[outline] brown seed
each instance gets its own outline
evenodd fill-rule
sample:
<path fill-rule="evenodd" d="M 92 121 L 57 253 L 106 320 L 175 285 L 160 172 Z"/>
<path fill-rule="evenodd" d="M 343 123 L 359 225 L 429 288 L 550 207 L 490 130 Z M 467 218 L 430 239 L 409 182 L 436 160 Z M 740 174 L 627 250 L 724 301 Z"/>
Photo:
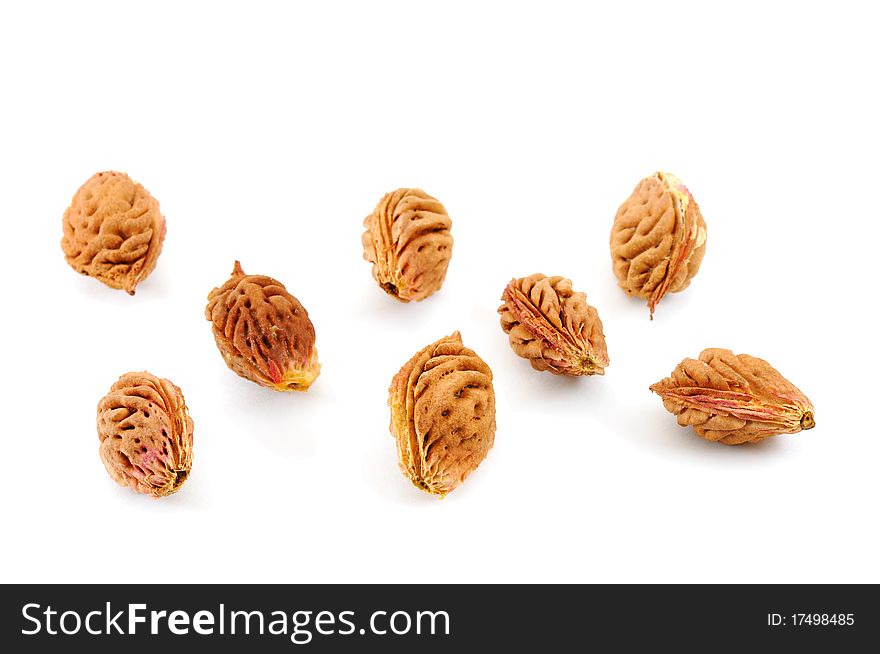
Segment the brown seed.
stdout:
<path fill-rule="evenodd" d="M 319 375 L 320 367 L 315 346 L 315 330 L 306 310 L 298 300 L 287 291 L 284 285 L 271 277 L 245 274 L 237 260 L 231 278 L 222 286 L 209 292 L 205 316 L 211 322 L 216 344 L 229 368 L 241 377 L 277 391 L 306 391 Z"/>
<path fill-rule="evenodd" d="M 698 360 L 686 358 L 675 369 L 670 377 L 652 385 L 650 389 L 662 397 L 665 408 L 676 416 L 680 425 L 693 427 L 695 432 L 703 438 L 729 445 L 758 441 L 777 434 L 794 433 L 815 427 L 813 406 L 804 394 L 764 360 L 744 354 L 736 355 L 729 350 L 712 348 L 703 351 Z"/>
<path fill-rule="evenodd" d="M 365 231 L 362 236 L 364 258 L 373 264 L 372 273 L 381 288 L 394 298 L 403 302 L 420 301 L 440 289 L 444 281 L 452 250 L 451 221 L 443 204 L 420 189 L 401 188 L 384 196 L 373 211 L 364 221 Z"/>
<path fill-rule="evenodd" d="M 560 276 L 548 277 L 542 274 L 535 274 L 527 277 L 511 280 L 502 294 L 503 303 L 498 309 L 503 330 L 508 334 L 511 347 L 516 354 L 529 360 L 534 369 L 561 375 L 574 376 L 604 374 L 604 369 L 609 363 L 602 323 L 595 308 L 589 305 L 585 293 L 572 291 L 572 281 Z"/>
<path fill-rule="evenodd" d="M 463 345 L 459 333 L 455 332 L 417 352 L 393 378 L 389 391 L 389 404 L 391 408 L 391 432 L 396 441 L 400 468 L 416 487 L 426 492 L 443 497 L 461 484 L 481 463 L 494 443 L 495 427 L 495 401 L 491 369 L 477 354 Z"/>
<path fill-rule="evenodd" d="M 77 191 L 63 217 L 63 237 L 61 243 L 67 262 L 79 273 L 93 277 L 112 288 L 124 290 L 134 296 L 136 286 L 153 271 L 162 248 L 166 227 L 157 201 L 141 186 L 124 173 L 110 171 L 95 174 Z"/>
<path fill-rule="evenodd" d="M 640 182 L 631 195 L 618 209 L 611 232 L 610 245 L 613 269 L 620 286 L 627 294 L 646 299 L 652 318 L 656 306 L 667 292 L 677 292 L 685 289 L 696 274 L 705 253 L 706 225 L 696 201 L 681 181 L 669 173 L 658 172 Z"/>
<path fill-rule="evenodd" d="M 167 496 L 177 491 L 188 478 L 192 467 L 193 427 L 181 390 L 169 380 L 157 377 L 147 372 L 132 372 L 123 374 L 97 406 L 97 429 L 100 442 L 99 454 L 109 474 L 116 482 L 137 492 L 155 497 Z"/>

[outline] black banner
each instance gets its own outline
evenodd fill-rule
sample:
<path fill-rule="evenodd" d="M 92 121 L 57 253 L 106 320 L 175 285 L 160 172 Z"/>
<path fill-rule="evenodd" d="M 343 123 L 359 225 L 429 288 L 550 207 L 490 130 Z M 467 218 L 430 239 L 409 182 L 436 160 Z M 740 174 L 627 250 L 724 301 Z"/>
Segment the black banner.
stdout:
<path fill-rule="evenodd" d="M 87 647 L 89 652 L 172 651 L 202 645 L 221 651 L 278 652 L 400 651 L 447 652 L 452 648 L 528 651 L 572 651 L 594 647 L 628 651 L 646 643 L 707 651 L 723 646 L 772 646 L 849 647 L 874 641 L 879 634 L 880 600 L 875 586 L 811 585 L 766 586 L 672 585 L 495 585 L 489 586 L 425 585 L 8 585 L 2 587 L 0 644 L 6 652 L 33 651 L 66 651 L 72 647 Z"/>

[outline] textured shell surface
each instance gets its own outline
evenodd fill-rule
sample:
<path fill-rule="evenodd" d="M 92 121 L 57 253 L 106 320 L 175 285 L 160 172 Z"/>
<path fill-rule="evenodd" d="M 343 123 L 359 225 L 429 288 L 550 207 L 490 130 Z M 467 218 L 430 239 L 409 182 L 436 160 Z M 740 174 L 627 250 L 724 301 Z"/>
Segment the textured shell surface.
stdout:
<path fill-rule="evenodd" d="M 397 300 L 405 302 L 422 300 L 439 290 L 444 282 L 452 251 L 451 220 L 444 206 L 437 200 L 420 189 L 402 188 L 385 195 L 371 214 L 364 219 L 365 230 L 362 235 L 363 257 L 373 264 L 372 274 L 382 289 Z"/>
<path fill-rule="evenodd" d="M 611 232 L 610 243 L 613 270 L 622 289 L 628 294 L 646 299 L 652 317 L 657 305 L 667 292 L 678 292 L 684 290 L 698 271 L 705 253 L 707 231 L 705 222 L 697 204 L 687 187 L 675 175 L 659 172 L 640 181 L 631 195 L 618 209 Z"/>
<path fill-rule="evenodd" d="M 158 202 L 141 186 L 124 173 L 110 171 L 95 174 L 76 193 L 62 220 L 63 234 L 61 244 L 67 263 L 79 273 L 93 277 L 112 288 L 121 289 L 133 295 L 137 284 L 147 277 L 154 268 L 162 248 L 166 229 L 165 220 L 160 211 Z"/>
<path fill-rule="evenodd" d="M 320 369 L 315 342 L 315 331 L 306 309 L 279 281 L 267 276 L 246 274 L 237 260 L 230 279 L 222 286 L 209 292 L 205 316 L 211 322 L 216 344 L 228 367 L 240 376 L 268 388 L 279 391 L 306 391 L 319 375 Z"/>
<path fill-rule="evenodd" d="M 132 372 L 123 374 L 97 406 L 97 429 L 100 443 L 99 454 L 109 474 L 116 482 L 137 492 L 155 497 L 166 496 L 176 492 L 189 477 L 193 459 L 193 425 L 181 390 L 169 380 L 160 378 L 148 372 Z"/>
<path fill-rule="evenodd" d="M 763 359 L 743 354 L 737 355 L 728 349 L 712 348 L 703 351 L 697 359 L 685 358 L 669 376 L 649 388 L 661 397 L 665 408 L 676 416 L 681 426 L 692 426 L 698 435 L 708 440 L 733 445 L 759 441 L 778 434 L 791 434 L 815 427 L 814 406 L 803 393 Z"/>
<path fill-rule="evenodd" d="M 495 433 L 495 398 L 490 367 L 474 352 L 462 344 L 461 335 L 457 332 L 439 340 L 416 353 L 395 376 L 389 390 L 389 404 L 391 408 L 391 432 L 396 441 L 400 468 L 406 477 L 419 489 L 442 497 L 454 490 L 480 465 L 493 445 Z"/>
<path fill-rule="evenodd" d="M 595 308 L 588 304 L 586 294 L 572 290 L 572 281 L 560 276 L 549 277 L 540 273 L 510 281 L 502 295 L 502 304 L 498 309 L 502 329 L 507 333 L 511 347 L 516 354 L 528 360 L 534 369 L 567 376 L 602 375 L 609 361 L 602 323 Z"/>

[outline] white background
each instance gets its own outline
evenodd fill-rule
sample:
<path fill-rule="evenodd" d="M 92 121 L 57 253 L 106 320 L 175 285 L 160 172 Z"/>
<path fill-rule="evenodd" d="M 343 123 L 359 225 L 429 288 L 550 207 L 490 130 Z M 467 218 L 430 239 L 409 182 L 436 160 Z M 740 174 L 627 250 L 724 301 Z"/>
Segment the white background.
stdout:
<path fill-rule="evenodd" d="M 188 582 L 513 582 L 879 582 L 876 298 L 878 226 L 878 43 L 872 3 L 515 3 L 32 3 L 5 4 L 0 13 L 0 186 L 2 214 L 3 475 L 0 577 L 3 581 Z M 387 387 L 394 373 L 417 349 L 457 329 L 494 370 L 498 427 L 495 448 L 466 483 L 442 502 L 418 491 L 400 474 L 388 428 Z M 765 357 L 810 397 L 816 408 L 816 429 L 736 449 L 706 442 L 679 426 L 646 387 L 707 346 Z M 315 324 L 322 374 L 307 394 L 277 394 L 240 379 L 225 367 L 203 315 L 207 292 L 226 280 L 237 257 L 248 272 L 276 276 L 307 307 Z M 196 425 L 194 474 L 178 494 L 160 501 L 137 495 L 112 483 L 98 458 L 95 405 L 122 372 L 147 369 L 181 385 Z M 626 298 L 612 275 L 607 240 L 615 211 L 641 178 L 658 170 L 674 172 L 690 187 L 708 223 L 708 254 L 689 290 L 664 298 L 652 323 L 643 301 Z M 158 198 L 169 228 L 157 269 L 132 298 L 72 272 L 60 252 L 61 216 L 77 188 L 94 172 L 124 170 Z M 536 372 L 511 352 L 494 312 L 506 281 L 538 271 L 568 276 L 601 312 L 612 362 L 605 377 L 571 380 Z M 361 222 L 384 193 L 402 186 L 420 186 L 445 204 L 453 220 L 454 252 L 442 292 L 419 304 L 399 305 L 380 291 L 361 256 Z"/>

